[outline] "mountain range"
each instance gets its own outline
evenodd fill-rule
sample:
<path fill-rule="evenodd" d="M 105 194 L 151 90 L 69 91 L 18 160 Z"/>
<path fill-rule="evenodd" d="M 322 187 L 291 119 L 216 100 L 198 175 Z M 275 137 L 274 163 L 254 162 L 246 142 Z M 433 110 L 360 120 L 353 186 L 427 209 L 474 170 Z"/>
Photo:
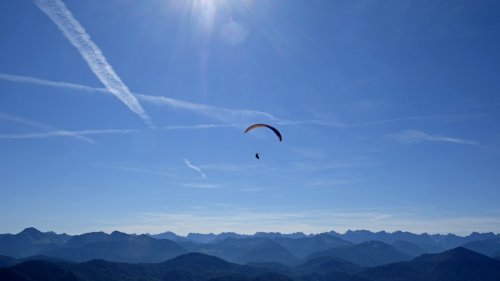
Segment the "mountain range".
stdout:
<path fill-rule="evenodd" d="M 199 253 L 191 253 L 178 256 L 160 263 L 141 263 L 137 264 L 119 263 L 101 260 L 96 260 L 80 263 L 40 260 L 30 260 L 21 262 L 11 258 L 14 264 L 8 267 L 0 268 L 0 280 L 21 281 L 107 281 L 130 280 L 153 281 L 299 281 L 415 281 L 431 280 L 448 281 L 500 281 L 500 261 L 491 258 L 464 248 L 459 247 L 437 254 L 425 254 L 409 261 L 392 263 L 374 267 L 364 268 L 338 258 L 324 256 L 311 259 L 304 263 L 293 267 L 277 267 L 254 264 L 242 265 L 229 262 L 219 258 Z"/>
<path fill-rule="evenodd" d="M 301 281 L 378 281 L 463 280 L 500 281 L 500 236 L 492 233 L 473 233 L 469 236 L 417 234 L 406 232 L 392 232 L 348 231 L 342 234 L 332 232 L 310 235 L 299 233 L 288 234 L 259 232 L 253 235 L 244 235 L 230 232 L 218 234 L 190 234 L 182 236 L 169 232 L 154 235 L 144 234 L 128 234 L 116 231 L 111 233 L 93 232 L 77 235 L 58 234 L 53 232 L 42 232 L 34 228 L 28 228 L 16 234 L 0 234 L 0 280 L 26 281 L 33 280 L 57 281 L 62 280 L 86 281 L 97 280 L 115 280 L 238 281 L 290 280 Z"/>
<path fill-rule="evenodd" d="M 364 267 L 376 266 L 399 261 L 407 261 L 422 254 L 442 252 L 460 246 L 491 257 L 500 256 L 500 236 L 492 233 L 473 233 L 467 236 L 459 236 L 452 234 L 445 235 L 415 234 L 401 231 L 393 232 L 348 231 L 343 234 L 332 232 L 307 235 L 303 233 L 284 234 L 259 232 L 254 235 L 244 235 L 230 232 L 218 234 L 190 234 L 182 237 L 171 232 L 153 235 L 145 234 L 128 234 L 116 231 L 109 234 L 102 232 L 93 232 L 77 235 L 58 234 L 53 232 L 42 232 L 34 228 L 27 228 L 16 234 L 0 234 L 0 255 L 19 259 L 35 256 L 43 256 L 75 262 L 83 262 L 96 259 L 118 262 L 137 263 L 156 263 L 192 252 L 196 252 L 218 257 L 228 261 L 241 264 L 278 262 L 286 265 L 295 266 L 310 259 L 322 256 L 336 257 Z"/>

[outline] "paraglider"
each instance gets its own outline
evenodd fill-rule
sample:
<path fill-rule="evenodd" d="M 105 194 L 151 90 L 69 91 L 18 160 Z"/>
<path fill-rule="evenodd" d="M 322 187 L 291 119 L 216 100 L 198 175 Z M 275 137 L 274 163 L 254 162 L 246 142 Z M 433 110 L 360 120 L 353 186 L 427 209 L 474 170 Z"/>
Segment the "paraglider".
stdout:
<path fill-rule="evenodd" d="M 277 136 L 280 142 L 282 141 L 282 136 L 280 132 L 275 128 L 269 125 L 265 124 L 254 124 L 250 126 L 243 132 L 246 133 L 256 128 L 266 127 L 267 128 L 271 129 Z"/>
<path fill-rule="evenodd" d="M 261 127 L 267 128 L 271 130 L 275 133 L 281 143 L 283 139 L 281 133 L 275 128 L 271 126 L 266 124 L 262 124 L 258 123 L 259 124 L 254 124 L 245 129 L 244 133 L 246 133 L 256 128 L 263 128 Z M 255 153 L 255 158 L 259 160 L 260 158 L 259 153 Z"/>

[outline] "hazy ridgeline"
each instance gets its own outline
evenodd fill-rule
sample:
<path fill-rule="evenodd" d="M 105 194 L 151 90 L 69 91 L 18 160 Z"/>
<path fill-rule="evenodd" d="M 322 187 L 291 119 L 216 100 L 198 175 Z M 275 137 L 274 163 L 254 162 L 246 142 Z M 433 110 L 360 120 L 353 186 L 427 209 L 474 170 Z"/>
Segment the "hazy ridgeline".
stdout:
<path fill-rule="evenodd" d="M 72 236 L 50 232 L 41 232 L 33 228 L 28 228 L 17 234 L 0 234 L 0 280 L 202 280 L 358 280 L 500 280 L 500 236 L 492 233 L 474 233 L 469 236 L 416 234 L 405 232 L 392 232 L 349 231 L 343 234 L 332 232 L 310 235 L 303 234 L 259 233 L 252 235 L 242 235 L 234 233 L 177 235 L 171 232 L 154 235 L 145 234 L 139 235 L 114 232 L 110 234 L 95 232 Z"/>

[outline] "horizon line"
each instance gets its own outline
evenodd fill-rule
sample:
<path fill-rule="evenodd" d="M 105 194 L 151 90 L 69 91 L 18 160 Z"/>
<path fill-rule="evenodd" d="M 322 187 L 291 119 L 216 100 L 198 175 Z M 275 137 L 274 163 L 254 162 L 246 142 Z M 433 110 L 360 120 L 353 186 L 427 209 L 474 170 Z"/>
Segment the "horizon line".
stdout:
<path fill-rule="evenodd" d="M 241 236 L 255 236 L 259 234 L 275 234 L 284 235 L 303 234 L 307 236 L 315 236 L 317 235 L 334 233 L 340 235 L 345 235 L 350 232 L 370 232 L 374 234 L 384 233 L 388 234 L 403 233 L 408 233 L 420 236 L 421 235 L 440 235 L 444 236 L 449 235 L 453 235 L 464 238 L 476 234 L 493 234 L 500 237 L 500 232 L 489 231 L 487 232 L 472 231 L 467 235 L 460 235 L 452 232 L 442 233 L 436 233 L 422 232 L 418 233 L 409 231 L 401 230 L 390 231 L 384 230 L 354 229 L 349 229 L 343 232 L 338 232 L 334 230 L 323 232 L 311 232 L 307 233 L 302 231 L 289 232 L 271 231 L 257 231 L 253 233 L 240 233 L 232 231 L 225 231 L 216 233 L 212 232 L 205 233 L 199 232 L 189 232 L 184 235 L 175 233 L 174 231 L 166 230 L 163 232 L 151 234 L 147 232 L 143 233 L 128 233 L 117 229 L 109 232 L 101 230 L 85 232 L 78 234 L 69 234 L 65 232 L 58 232 L 50 230 L 48 231 L 41 231 L 40 229 L 30 226 L 32 227 L 26 227 L 22 230 L 16 233 L 5 232 L 0 234 L 1 235 L 9 234 L 12 235 L 17 235 L 29 229 L 33 229 L 42 233 L 55 233 L 59 235 L 65 234 L 71 236 L 76 236 L 91 233 L 105 233 L 109 235 L 116 232 L 132 235 L 144 235 L 153 236 L 168 233 L 172 233 L 177 236 L 187 238 L 189 234 L 210 235 L 214 235 L 216 236 L 224 234 L 233 234 Z"/>

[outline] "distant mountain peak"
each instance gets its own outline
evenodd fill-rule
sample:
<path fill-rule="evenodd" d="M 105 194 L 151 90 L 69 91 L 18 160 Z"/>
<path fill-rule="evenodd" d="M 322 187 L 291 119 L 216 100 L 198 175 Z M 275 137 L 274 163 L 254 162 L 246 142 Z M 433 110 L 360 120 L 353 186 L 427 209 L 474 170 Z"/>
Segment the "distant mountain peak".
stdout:
<path fill-rule="evenodd" d="M 440 254 L 437 255 L 481 255 L 471 250 L 467 249 L 463 247 L 458 247 L 451 249 Z"/>
<path fill-rule="evenodd" d="M 457 260 L 462 261 L 472 260 L 485 259 L 489 259 L 487 256 L 465 248 L 463 247 L 457 247 L 441 253 L 435 254 L 425 254 L 418 257 L 413 260 L 418 261 L 425 261 L 440 262 Z"/>
<path fill-rule="evenodd" d="M 177 268 L 203 269 L 210 269 L 208 268 L 216 269 L 227 268 L 236 265 L 228 262 L 223 259 L 213 256 L 201 253 L 191 252 L 192 253 L 183 254 L 162 263 L 162 265 L 167 266 L 173 266 Z"/>
<path fill-rule="evenodd" d="M 296 238 L 300 238 L 307 237 L 307 235 L 302 232 L 287 233 L 275 232 L 257 232 L 252 236 L 257 237 L 265 237 L 272 238 L 283 237 Z"/>
<path fill-rule="evenodd" d="M 24 235 L 22 236 L 28 235 L 32 237 L 37 236 L 42 236 L 43 234 L 42 232 L 37 229 L 33 227 L 30 227 L 26 228 L 17 235 Z"/>
<path fill-rule="evenodd" d="M 465 280 L 498 281 L 500 274 L 500 262 L 483 255 L 467 249 L 463 247 L 458 247 L 441 253 L 435 254 L 424 254 L 410 261 L 406 262 L 388 264 L 377 267 L 373 267 L 362 272 L 362 276 L 370 280 L 393 280 L 410 281 L 445 280 Z"/>
<path fill-rule="evenodd" d="M 457 247 L 453 249 L 451 249 L 440 254 L 443 255 L 451 255 L 449 256 L 458 255 L 472 257 L 482 257 L 487 258 L 487 256 L 478 252 L 468 249 L 464 247 Z"/>
<path fill-rule="evenodd" d="M 41 233 L 43 233 L 34 227 L 28 227 L 26 228 L 19 233 L 30 233 L 34 232 Z"/>
<path fill-rule="evenodd" d="M 202 253 L 196 252 L 192 252 L 184 254 L 183 254 L 176 257 L 171 260 L 212 260 L 225 261 L 222 259 L 217 257 Z"/>
<path fill-rule="evenodd" d="M 359 244 L 362 245 L 366 245 L 370 247 L 374 247 L 389 246 L 388 244 L 377 240 L 369 240 L 371 241 L 367 241 Z"/>

